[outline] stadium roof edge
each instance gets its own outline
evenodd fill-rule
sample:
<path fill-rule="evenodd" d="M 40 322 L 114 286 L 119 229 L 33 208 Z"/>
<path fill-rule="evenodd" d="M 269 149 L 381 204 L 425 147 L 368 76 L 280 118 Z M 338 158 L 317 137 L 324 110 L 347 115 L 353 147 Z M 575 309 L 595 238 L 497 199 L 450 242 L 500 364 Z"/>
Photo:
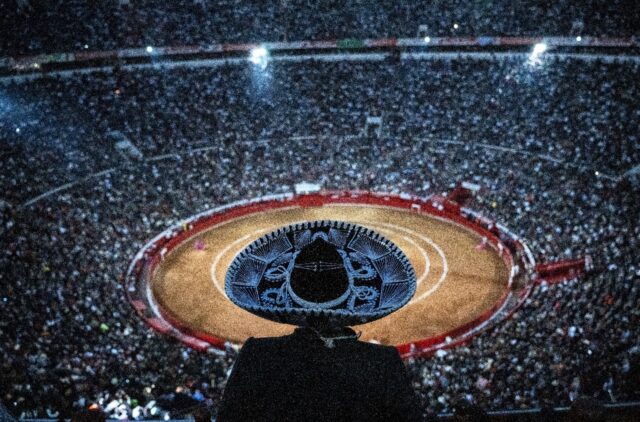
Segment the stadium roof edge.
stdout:
<path fill-rule="evenodd" d="M 88 51 L 66 52 L 14 57 L 0 57 L 0 74 L 16 74 L 48 72 L 61 69 L 94 67 L 98 64 L 108 64 L 112 66 L 117 64 L 170 62 L 175 60 L 213 58 L 238 58 L 245 60 L 249 52 L 258 47 L 267 49 L 270 53 L 269 60 L 278 55 L 290 56 L 313 53 L 314 55 L 330 52 L 387 52 L 391 50 L 416 51 L 448 50 L 453 52 L 468 49 L 486 52 L 525 49 L 542 42 L 550 49 L 560 49 L 572 51 L 600 52 L 621 50 L 638 50 L 640 43 L 633 38 L 561 37 L 501 37 L 479 36 L 477 37 L 432 37 L 424 38 L 346 39 L 326 41 L 269 42 L 261 43 L 214 44 L 195 46 L 178 46 L 154 47 L 151 52 L 146 48 L 125 49 L 104 51 Z"/>

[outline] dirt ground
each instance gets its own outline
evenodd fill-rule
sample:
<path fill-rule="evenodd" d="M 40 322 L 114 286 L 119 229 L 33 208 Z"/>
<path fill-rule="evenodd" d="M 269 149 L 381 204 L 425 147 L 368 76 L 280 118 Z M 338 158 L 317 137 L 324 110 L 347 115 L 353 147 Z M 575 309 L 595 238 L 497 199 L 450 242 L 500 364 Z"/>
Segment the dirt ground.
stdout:
<path fill-rule="evenodd" d="M 419 281 L 416 293 L 409 304 L 393 314 L 374 322 L 353 327 L 362 333 L 361 340 L 374 339 L 384 344 L 401 344 L 426 338 L 451 330 L 473 319 L 496 303 L 507 287 L 508 270 L 502 260 L 492 248 L 479 251 L 474 249 L 480 240 L 479 236 L 466 228 L 433 217 L 395 208 L 364 205 L 345 205 L 333 204 L 320 207 L 279 209 L 251 215 L 225 222 L 193 237 L 169 253 L 152 276 L 151 285 L 155 299 L 162 308 L 183 323 L 197 330 L 239 343 L 251 336 L 258 337 L 282 335 L 291 332 L 295 327 L 267 321 L 237 307 L 224 295 L 224 281 L 227 268 L 237 253 L 258 237 L 270 231 L 295 222 L 328 219 L 349 221 L 377 230 L 398 245 L 409 258 L 415 269 Z M 205 243 L 205 250 L 197 250 L 193 244 L 200 238 Z"/>

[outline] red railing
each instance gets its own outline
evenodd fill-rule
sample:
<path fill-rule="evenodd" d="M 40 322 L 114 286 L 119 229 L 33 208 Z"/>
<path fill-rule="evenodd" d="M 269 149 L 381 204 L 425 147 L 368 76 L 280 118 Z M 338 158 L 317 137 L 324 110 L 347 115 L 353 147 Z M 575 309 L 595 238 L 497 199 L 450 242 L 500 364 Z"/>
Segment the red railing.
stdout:
<path fill-rule="evenodd" d="M 486 238 L 488 243 L 495 249 L 501 251 L 504 262 L 511 274 L 514 263 L 511 247 L 522 248 L 519 240 L 509 238 L 509 242 L 503 242 L 500 238 L 502 234 L 491 220 L 475 215 L 466 214 L 445 198 L 434 196 L 428 198 L 361 191 L 327 191 L 313 194 L 297 195 L 286 194 L 248 201 L 244 201 L 197 215 L 170 228 L 148 243 L 137 255 L 131 265 L 127 276 L 129 299 L 139 315 L 144 318 L 151 327 L 165 334 L 171 335 L 190 346 L 200 350 L 206 348 L 203 343 L 218 349 L 224 349 L 226 341 L 213 335 L 189 327 L 158 304 L 153 297 L 149 284 L 161 259 L 161 251 L 167 253 L 190 238 L 223 222 L 266 210 L 290 207 L 317 207 L 327 204 L 351 203 L 407 209 L 441 218 L 467 228 Z M 428 354 L 440 348 L 451 347 L 466 342 L 475 334 L 493 325 L 492 321 L 509 302 L 511 306 L 500 320 L 511 315 L 523 300 L 514 299 L 510 288 L 512 280 L 510 276 L 507 288 L 495 304 L 476 318 L 448 332 L 425 339 L 397 346 L 401 356 L 406 357 Z M 526 297 L 527 291 L 518 297 Z"/>
<path fill-rule="evenodd" d="M 538 281 L 546 281 L 550 283 L 555 283 L 571 279 L 579 276 L 583 274 L 587 271 L 586 266 L 586 258 L 577 258 L 579 259 L 566 260 L 548 263 L 541 263 L 536 266 L 536 271 L 538 275 Z"/>

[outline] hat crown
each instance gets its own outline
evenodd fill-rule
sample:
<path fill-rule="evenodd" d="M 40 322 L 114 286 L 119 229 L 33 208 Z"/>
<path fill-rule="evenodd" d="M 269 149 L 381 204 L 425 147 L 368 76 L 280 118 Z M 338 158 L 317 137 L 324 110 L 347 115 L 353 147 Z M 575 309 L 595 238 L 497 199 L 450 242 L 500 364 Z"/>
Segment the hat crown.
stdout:
<path fill-rule="evenodd" d="M 336 247 L 328 242 L 321 236 L 316 236 L 312 242 L 302 248 L 295 259 L 294 266 L 290 276 L 290 289 L 298 298 L 311 303 L 331 303 L 343 297 L 349 288 L 349 280 L 343 259 Z"/>

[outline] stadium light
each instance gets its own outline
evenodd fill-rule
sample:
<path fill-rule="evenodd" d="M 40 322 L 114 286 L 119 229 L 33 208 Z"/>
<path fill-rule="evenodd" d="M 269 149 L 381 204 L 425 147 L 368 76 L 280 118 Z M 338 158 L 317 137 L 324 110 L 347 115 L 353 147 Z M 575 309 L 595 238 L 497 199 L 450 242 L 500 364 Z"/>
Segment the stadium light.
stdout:
<path fill-rule="evenodd" d="M 548 49 L 547 44 L 546 44 L 542 42 L 534 45 L 533 49 L 529 57 L 528 62 L 531 66 L 536 66 L 541 64 L 541 61 L 540 56 Z"/>
<path fill-rule="evenodd" d="M 263 47 L 259 47 L 252 49 L 250 52 L 250 61 L 255 64 L 259 64 L 267 57 L 268 53 L 268 51 Z"/>
<path fill-rule="evenodd" d="M 260 65 L 263 69 L 266 68 L 269 54 L 268 50 L 265 47 L 261 46 L 253 49 L 250 52 L 249 60 L 256 65 Z"/>
<path fill-rule="evenodd" d="M 547 45 L 544 43 L 536 43 L 533 49 L 532 55 L 537 56 L 538 56 L 543 53 L 547 50 Z"/>
<path fill-rule="evenodd" d="M 146 48 L 146 52 L 148 53 L 152 53 L 154 49 L 153 48 L 152 46 L 147 46 Z"/>

